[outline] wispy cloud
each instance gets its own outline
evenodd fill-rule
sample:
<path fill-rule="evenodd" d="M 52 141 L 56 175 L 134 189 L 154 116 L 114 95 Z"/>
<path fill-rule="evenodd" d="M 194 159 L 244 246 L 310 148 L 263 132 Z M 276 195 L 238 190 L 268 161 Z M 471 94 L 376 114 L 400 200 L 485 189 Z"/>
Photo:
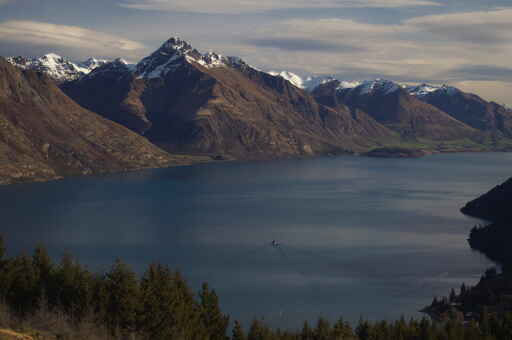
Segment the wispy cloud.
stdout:
<path fill-rule="evenodd" d="M 449 73 L 453 78 L 457 78 L 457 80 L 472 81 L 495 81 L 497 80 L 507 82 L 512 82 L 512 68 L 508 67 L 502 67 L 491 65 L 464 65 L 449 71 Z"/>
<path fill-rule="evenodd" d="M 406 28 L 424 31 L 434 34 L 438 39 L 486 45 L 493 44 L 499 44 L 512 41 L 512 36 L 510 33 L 512 29 L 512 8 L 500 8 L 496 10 L 472 12 L 458 13 L 434 15 L 419 17 L 407 20 L 404 25 Z"/>
<path fill-rule="evenodd" d="M 244 36 L 240 41 L 240 50 L 250 58 L 250 62 L 263 68 L 286 69 L 312 74 L 335 74 L 348 80 L 375 77 L 382 77 L 410 82 L 427 81 L 460 85 L 470 91 L 469 85 L 474 86 L 473 91 L 481 91 L 489 98 L 510 102 L 510 98 L 496 89 L 503 88 L 509 90 L 512 86 L 512 71 L 510 67 L 512 56 L 512 9 L 502 8 L 493 10 L 422 16 L 390 24 L 379 24 L 339 18 L 314 19 L 300 18 L 279 21 L 265 25 L 251 37 Z M 333 46 L 346 46 L 351 53 L 341 53 Z M 488 96 L 494 89 L 500 96 Z M 266 38 L 262 41 L 257 38 L 262 36 Z M 294 42 L 290 49 L 289 41 Z M 308 44 L 314 40 L 314 46 Z M 278 45 L 282 40 L 283 46 Z M 300 46 L 302 40 L 304 45 Z"/>
<path fill-rule="evenodd" d="M 141 10 L 171 11 L 182 12 L 208 13 L 227 14 L 234 14 L 248 12 L 264 12 L 278 9 L 337 8 L 391 8 L 425 6 L 441 6 L 440 2 L 428 0 L 285 0 L 210 0 L 126 0 L 118 4 L 122 7 Z"/>
<path fill-rule="evenodd" d="M 103 55 L 117 55 L 132 52 L 144 48 L 141 43 L 113 35 L 97 31 L 76 26 L 61 25 L 44 22 L 13 20 L 0 23 L 0 41 L 20 43 L 35 45 L 42 45 L 83 49 Z"/>
<path fill-rule="evenodd" d="M 325 41 L 290 38 L 262 38 L 258 39 L 251 39 L 246 42 L 261 47 L 266 47 L 275 48 L 287 51 L 331 51 L 339 53 L 347 53 L 362 52 L 363 48 L 348 44 L 338 43 L 332 43 Z"/>
<path fill-rule="evenodd" d="M 277 44 L 263 44 L 256 39 L 244 40 L 256 47 L 270 50 L 266 53 L 259 53 L 265 62 L 281 62 L 297 69 L 304 69 L 309 72 L 326 73 L 335 73 L 342 69 L 367 70 L 367 73 L 399 75 L 409 78 L 413 75 L 421 79 L 437 78 L 440 72 L 455 70 L 467 65 L 478 65 L 479 72 L 485 72 L 482 66 L 490 65 L 487 71 L 508 67 L 512 54 L 512 20 L 512 9 L 499 9 L 492 11 L 472 12 L 418 17 L 391 25 L 366 23 L 348 19 L 292 19 L 270 24 L 254 34 L 258 36 L 265 36 L 265 42 L 270 41 Z M 315 48 L 304 48 L 305 52 L 295 53 L 289 48 L 276 46 L 279 41 L 303 42 L 306 47 L 309 41 L 315 41 Z M 332 46 L 350 46 L 351 54 L 338 53 Z M 301 47 L 293 46 L 295 50 L 302 51 Z M 311 60 L 316 60 L 312 65 Z"/>

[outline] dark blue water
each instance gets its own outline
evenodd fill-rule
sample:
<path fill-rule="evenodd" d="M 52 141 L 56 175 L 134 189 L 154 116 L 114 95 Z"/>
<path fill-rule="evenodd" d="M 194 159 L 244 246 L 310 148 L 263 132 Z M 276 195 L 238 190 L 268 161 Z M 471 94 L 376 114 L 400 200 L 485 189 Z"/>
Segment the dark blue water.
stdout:
<path fill-rule="evenodd" d="M 0 187 L 0 205 L 3 224 L 1 228 L 12 254 L 32 250 L 37 242 L 45 243 L 55 258 L 68 251 L 95 270 L 106 270 L 118 256 L 141 272 L 150 261 L 159 261 L 181 270 L 195 289 L 205 280 L 218 291 L 224 311 L 246 323 L 254 317 L 264 317 L 269 323 L 283 327 L 300 327 L 302 320 L 322 316 L 332 319 L 342 316 L 353 321 L 361 316 L 372 319 L 394 319 L 402 316 L 420 316 L 416 311 L 430 302 L 435 295 L 446 295 L 451 287 L 459 287 L 462 282 L 473 284 L 490 264 L 484 257 L 470 250 L 466 241 L 469 230 L 475 222 L 459 213 L 458 209 L 465 203 L 509 177 L 512 154 L 445 154 L 416 159 L 377 159 L 358 157 L 347 157 L 248 163 L 222 163 L 147 171 L 102 177 L 75 178 L 56 182 Z M 279 249 L 270 245 L 272 239 L 283 243 Z"/>

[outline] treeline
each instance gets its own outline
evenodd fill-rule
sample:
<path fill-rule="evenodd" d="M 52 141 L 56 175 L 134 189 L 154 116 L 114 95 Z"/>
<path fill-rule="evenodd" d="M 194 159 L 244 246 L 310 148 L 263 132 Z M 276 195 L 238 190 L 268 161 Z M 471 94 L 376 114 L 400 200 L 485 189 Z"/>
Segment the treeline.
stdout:
<path fill-rule="evenodd" d="M 503 221 L 501 222 L 497 222 L 486 225 L 478 225 L 471 229 L 469 240 L 468 241 L 472 249 L 478 250 L 486 255 L 489 259 L 502 265 L 505 271 L 512 271 L 512 248 L 509 241 L 512 237 L 512 229 L 509 223 Z"/>
<path fill-rule="evenodd" d="M 44 247 L 37 247 L 31 256 L 23 255 L 6 259 L 4 241 L 0 239 L 0 299 L 6 304 L 13 316 L 19 320 L 28 319 L 44 310 L 49 315 L 58 315 L 65 316 L 67 322 L 78 327 L 84 322 L 92 322 L 100 328 L 106 330 L 109 336 L 116 338 L 171 339 L 225 340 L 230 318 L 221 312 L 216 293 L 205 284 L 197 295 L 190 289 L 181 275 L 160 264 L 150 264 L 140 279 L 123 261 L 117 260 L 108 272 L 101 274 L 93 273 L 70 256 L 64 256 L 58 264 L 53 263 Z"/>
<path fill-rule="evenodd" d="M 64 256 L 59 263 L 53 263 L 44 247 L 37 247 L 32 254 L 7 258 L 3 241 L 0 236 L 0 327 L 37 329 L 48 333 L 50 339 L 103 339 L 242 340 L 492 340 L 508 339 L 512 333 L 512 315 L 508 314 L 499 317 L 492 313 L 483 313 L 483 319 L 464 324 L 455 317 L 442 324 L 431 322 L 427 317 L 420 321 L 403 319 L 393 322 L 369 322 L 362 319 L 354 328 L 342 319 L 332 323 L 321 317 L 313 326 L 306 322 L 300 330 L 288 331 L 271 328 L 260 320 L 254 320 L 246 329 L 237 321 L 230 325 L 228 316 L 221 311 L 217 294 L 205 284 L 197 294 L 193 292 L 180 274 L 161 264 L 150 264 L 144 273 L 139 277 L 125 264 L 118 259 L 106 273 L 93 273 L 70 256 Z"/>

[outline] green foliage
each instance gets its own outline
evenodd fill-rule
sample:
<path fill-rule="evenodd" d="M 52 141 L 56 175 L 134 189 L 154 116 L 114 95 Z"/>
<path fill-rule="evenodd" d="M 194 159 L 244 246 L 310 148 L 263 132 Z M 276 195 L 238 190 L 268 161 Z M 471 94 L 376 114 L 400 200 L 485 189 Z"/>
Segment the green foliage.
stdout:
<path fill-rule="evenodd" d="M 199 293 L 200 303 L 200 312 L 202 324 L 210 335 L 210 340 L 225 340 L 227 328 L 229 324 L 229 317 L 225 315 L 221 312 L 217 295 L 214 290 L 210 290 L 207 283 L 203 283 L 201 292 Z"/>
<path fill-rule="evenodd" d="M 205 283 L 197 295 L 192 292 L 181 275 L 160 264 L 151 263 L 140 279 L 123 261 L 117 260 L 106 274 L 94 274 L 68 255 L 64 256 L 58 265 L 54 264 L 43 247 L 37 247 L 32 256 L 22 255 L 11 258 L 2 258 L 0 269 L 0 299 L 6 302 L 20 320 L 28 320 L 48 309 L 49 315 L 65 315 L 69 328 L 93 321 L 100 333 L 108 331 L 114 339 L 126 338 L 156 340 L 165 339 L 188 340 L 429 340 L 494 340 L 509 339 L 512 332 L 512 313 L 498 313 L 483 307 L 478 319 L 464 324 L 457 313 L 449 311 L 447 321 L 441 324 L 432 322 L 425 318 L 419 321 L 401 319 L 394 322 L 372 322 L 361 319 L 355 329 L 341 318 L 334 323 L 320 317 L 313 327 L 306 321 L 300 331 L 284 331 L 271 329 L 261 320 L 253 320 L 246 334 L 238 320 L 234 322 L 230 337 L 226 336 L 229 326 L 229 317 L 221 311 L 218 295 Z M 475 301 L 475 306 L 480 305 L 473 296 L 473 288 L 462 286 L 459 295 L 452 291 L 449 299 L 434 300 L 435 308 L 442 308 L 452 302 L 467 304 L 467 300 Z M 488 272 L 486 280 L 496 282 L 503 274 Z M 493 297 L 480 293 L 482 301 L 488 301 Z M 0 250 L 4 246 L 0 240 Z"/>
<path fill-rule="evenodd" d="M 106 313 L 106 323 L 108 328 L 116 331 L 121 330 L 136 331 L 137 319 L 140 309 L 139 285 L 135 273 L 124 263 L 117 259 L 110 271 L 106 274 L 104 280 L 105 288 L 108 293 L 106 297 L 105 307 Z"/>
<path fill-rule="evenodd" d="M 238 321 L 235 320 L 231 339 L 234 340 L 247 340 L 247 338 L 243 329 L 241 325 Z"/>

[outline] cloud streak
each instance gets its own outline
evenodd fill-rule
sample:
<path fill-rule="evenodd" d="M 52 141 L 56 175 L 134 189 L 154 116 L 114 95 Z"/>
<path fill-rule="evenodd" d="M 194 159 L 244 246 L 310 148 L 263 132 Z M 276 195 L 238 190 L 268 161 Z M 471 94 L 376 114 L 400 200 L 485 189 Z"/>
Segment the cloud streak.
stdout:
<path fill-rule="evenodd" d="M 512 23 L 509 19 L 512 15 L 512 9 L 500 9 L 494 11 L 436 15 L 418 17 L 390 25 L 365 23 L 349 19 L 332 18 L 322 19 L 294 19 L 277 22 L 269 25 L 256 32 L 255 36 L 265 36 L 264 42 L 272 42 L 263 45 L 259 39 L 245 40 L 257 47 L 268 47 L 268 60 L 292 64 L 295 69 L 304 69 L 309 73 L 337 73 L 342 65 L 344 69 L 366 70 L 370 74 L 376 73 L 402 76 L 409 79 L 413 75 L 420 79 L 432 79 L 445 71 L 455 70 L 465 65 L 477 65 L 480 72 L 490 71 L 499 77 L 497 70 L 508 67 L 509 61 L 512 56 Z M 296 42 L 304 41 L 306 47 L 309 41 L 314 41 L 317 48 L 305 48 L 306 53 L 293 53 L 294 49 L 287 46 L 287 41 Z M 333 46 L 349 46 L 350 54 L 339 54 Z M 286 51 L 287 55 L 279 56 L 279 50 Z M 313 57 L 316 61 L 313 66 L 310 61 Z M 486 71 L 482 68 L 486 65 L 490 65 Z M 284 42 L 283 46 L 279 46 L 280 41 Z"/>
<path fill-rule="evenodd" d="M 347 44 L 337 43 L 331 43 L 324 41 L 289 38 L 271 38 L 269 39 L 262 38 L 258 39 L 252 39 L 245 42 L 261 47 L 275 48 L 287 51 L 331 51 L 339 53 L 349 53 L 360 52 L 364 50 L 363 48 Z"/>
<path fill-rule="evenodd" d="M 429 0 L 289 0 L 285 1 L 275 0 L 171 0 L 128 0 L 119 3 L 119 6 L 132 9 L 143 10 L 185 12 L 219 14 L 236 14 L 250 12 L 263 12 L 281 9 L 308 9 L 331 8 L 392 8 L 426 6 L 441 6 L 440 2 Z"/>
<path fill-rule="evenodd" d="M 42 45 L 83 49 L 88 50 L 105 55 L 105 52 L 115 55 L 121 53 L 132 52 L 144 48 L 144 46 L 138 42 L 123 38 L 118 36 L 76 26 L 61 25 L 42 22 L 33 21 L 11 20 L 0 23 L 0 41 L 20 43 L 34 45 Z"/>

